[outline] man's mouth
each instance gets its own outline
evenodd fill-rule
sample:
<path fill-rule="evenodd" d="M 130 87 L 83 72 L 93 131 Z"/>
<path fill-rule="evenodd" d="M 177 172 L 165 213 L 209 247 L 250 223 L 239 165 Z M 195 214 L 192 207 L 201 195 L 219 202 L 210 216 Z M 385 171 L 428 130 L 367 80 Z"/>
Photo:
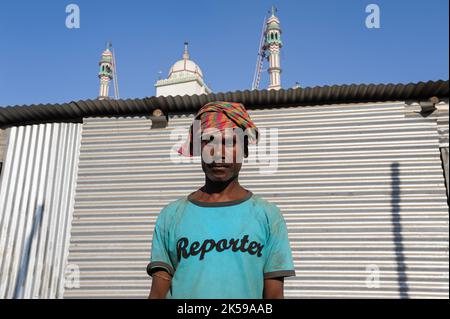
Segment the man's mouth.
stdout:
<path fill-rule="evenodd" d="M 231 165 L 223 163 L 222 163 L 214 163 L 210 164 L 210 167 L 213 168 L 227 168 Z"/>

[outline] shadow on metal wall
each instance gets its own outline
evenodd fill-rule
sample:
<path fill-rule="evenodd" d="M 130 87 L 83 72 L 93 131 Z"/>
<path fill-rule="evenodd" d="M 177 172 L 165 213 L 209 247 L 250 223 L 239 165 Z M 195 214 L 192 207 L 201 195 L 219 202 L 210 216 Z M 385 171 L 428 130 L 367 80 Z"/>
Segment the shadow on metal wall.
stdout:
<path fill-rule="evenodd" d="M 408 280 L 406 272 L 407 269 L 405 261 L 402 232 L 402 226 L 400 212 L 400 198 L 401 194 L 400 187 L 400 164 L 396 162 L 391 164 L 391 185 L 392 189 L 391 194 L 391 217 L 393 237 L 395 248 L 395 256 L 397 268 L 397 280 L 399 288 L 399 292 L 400 298 L 409 298 L 409 293 Z"/>
<path fill-rule="evenodd" d="M 33 217 L 33 221 L 32 228 L 25 242 L 23 247 L 22 252 L 18 274 L 15 285 L 13 299 L 23 298 L 23 290 L 29 266 L 30 252 L 33 241 L 37 240 L 37 237 L 39 234 L 44 207 L 45 206 L 41 205 L 36 208 L 35 213 Z"/>

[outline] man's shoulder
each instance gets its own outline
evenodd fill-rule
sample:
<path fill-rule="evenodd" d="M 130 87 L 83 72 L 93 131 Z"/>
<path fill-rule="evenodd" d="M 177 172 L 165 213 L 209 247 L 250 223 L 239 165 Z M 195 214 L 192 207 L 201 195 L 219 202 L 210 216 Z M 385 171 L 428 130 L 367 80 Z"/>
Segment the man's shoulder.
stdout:
<path fill-rule="evenodd" d="M 186 205 L 188 201 L 186 196 L 171 201 L 164 206 L 161 210 L 160 215 L 169 216 L 175 213 L 175 212 L 179 210 L 179 208 Z"/>
<path fill-rule="evenodd" d="M 266 199 L 259 195 L 253 194 L 252 199 L 254 208 L 259 212 L 265 215 L 266 217 L 269 221 L 273 221 L 281 218 L 282 219 L 283 217 L 279 208 L 276 204 Z"/>
<path fill-rule="evenodd" d="M 261 207 L 265 208 L 269 210 L 279 210 L 278 206 L 273 202 L 270 201 L 259 195 L 253 193 L 253 196 L 251 197 L 255 206 Z"/>

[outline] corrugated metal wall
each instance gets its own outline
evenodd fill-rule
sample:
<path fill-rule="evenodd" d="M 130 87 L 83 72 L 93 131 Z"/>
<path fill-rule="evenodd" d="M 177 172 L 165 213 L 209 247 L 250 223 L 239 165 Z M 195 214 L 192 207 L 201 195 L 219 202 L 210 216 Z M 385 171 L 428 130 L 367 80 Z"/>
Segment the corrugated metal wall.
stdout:
<path fill-rule="evenodd" d="M 6 143 L 8 139 L 8 131 L 5 129 L 0 129 L 0 162 L 3 162 L 6 149 Z"/>
<path fill-rule="evenodd" d="M 442 103 L 437 105 L 437 110 L 434 114 L 434 116 L 437 120 L 439 139 L 439 143 L 440 147 L 447 148 L 449 147 L 449 106 L 448 102 L 446 103 Z"/>
<path fill-rule="evenodd" d="M 448 160 L 449 136 L 449 106 L 448 101 L 442 101 L 435 105 L 435 109 L 431 111 L 425 113 L 421 112 L 422 109 L 419 103 L 414 103 L 408 104 L 405 108 L 405 116 L 408 118 L 416 118 L 418 119 L 425 118 L 429 121 L 436 121 L 437 125 L 437 129 L 438 141 L 441 154 L 441 158 L 443 171 L 447 192 L 447 200 L 449 195 L 448 178 Z"/>
<path fill-rule="evenodd" d="M 9 129 L 9 139 L 4 170 L 1 178 L 0 201 L 0 298 L 63 298 L 64 278 L 67 257 L 77 171 L 82 124 L 55 123 L 37 125 L 13 127 Z"/>
<path fill-rule="evenodd" d="M 4 158 L 6 151 L 6 145 L 8 138 L 8 130 L 4 129 L 0 129 L 0 176 L 2 175 L 3 169 L 2 170 L 3 166 Z"/>
<path fill-rule="evenodd" d="M 286 279 L 285 295 L 289 298 L 344 297 L 379 297 L 383 298 L 416 297 L 448 297 L 448 207 L 441 164 L 436 119 L 406 118 L 404 103 L 381 103 L 254 110 L 249 113 L 260 128 L 279 128 L 279 169 L 274 175 L 260 175 L 256 164 L 244 164 L 240 179 L 243 186 L 279 205 L 287 222 L 298 277 Z M 145 118 L 87 118 L 84 123 L 74 217 L 69 257 L 69 262 L 81 268 L 81 288 L 66 290 L 65 297 L 147 297 L 151 281 L 144 271 L 150 254 L 150 241 L 155 221 L 161 208 L 170 201 L 185 195 L 202 185 L 203 175 L 199 164 L 172 164 L 169 159 L 169 151 L 174 143 L 170 138 L 171 129 L 178 127 L 187 128 L 192 117 L 170 116 L 168 128 L 151 130 L 151 121 Z"/>
<path fill-rule="evenodd" d="M 444 103 L 438 106 L 437 119 L 440 149 L 441 149 L 441 156 L 443 164 L 445 179 L 447 190 L 447 196 L 448 198 L 450 193 L 449 178 L 449 103 Z"/>

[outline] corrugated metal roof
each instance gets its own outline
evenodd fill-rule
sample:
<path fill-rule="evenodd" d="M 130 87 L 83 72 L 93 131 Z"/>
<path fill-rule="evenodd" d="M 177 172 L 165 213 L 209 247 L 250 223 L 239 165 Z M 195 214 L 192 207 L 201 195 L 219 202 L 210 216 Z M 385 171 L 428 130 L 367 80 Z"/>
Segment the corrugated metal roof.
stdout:
<path fill-rule="evenodd" d="M 209 101 L 223 100 L 243 103 L 248 109 L 285 107 L 291 105 L 316 105 L 384 101 L 427 100 L 429 97 L 449 98 L 449 81 L 433 81 L 403 84 L 362 84 L 340 85 L 306 88 L 271 90 L 250 90 L 187 96 L 150 97 L 139 99 L 115 100 L 85 100 L 61 104 L 44 104 L 24 106 L 15 106 L 0 108 L 0 125 L 2 126 L 57 121 L 80 120 L 84 117 L 112 115 L 135 115 L 150 114 L 156 109 L 160 109 L 166 113 L 194 112 Z"/>

